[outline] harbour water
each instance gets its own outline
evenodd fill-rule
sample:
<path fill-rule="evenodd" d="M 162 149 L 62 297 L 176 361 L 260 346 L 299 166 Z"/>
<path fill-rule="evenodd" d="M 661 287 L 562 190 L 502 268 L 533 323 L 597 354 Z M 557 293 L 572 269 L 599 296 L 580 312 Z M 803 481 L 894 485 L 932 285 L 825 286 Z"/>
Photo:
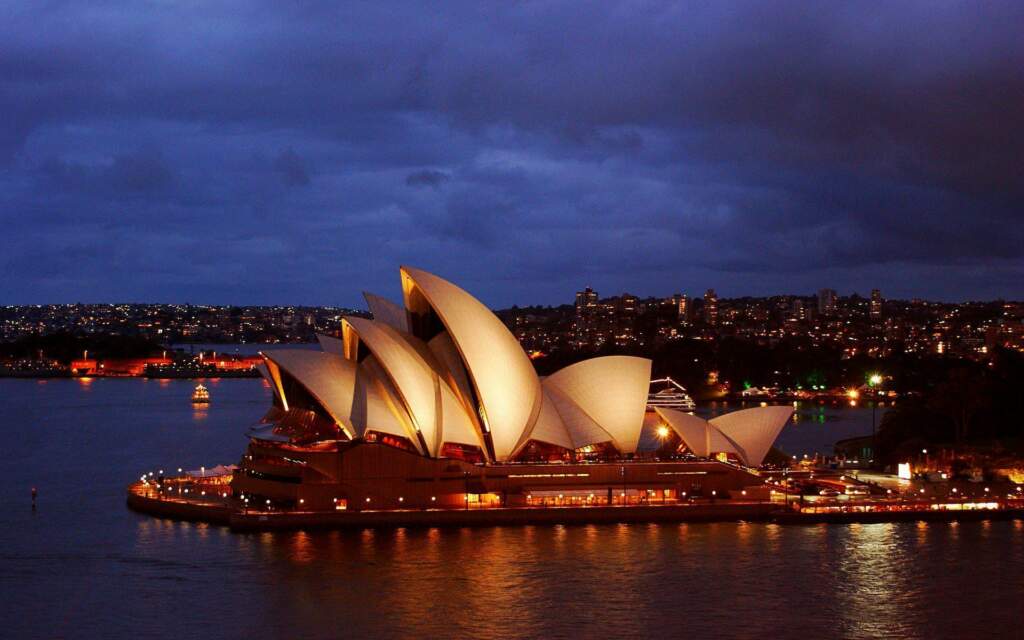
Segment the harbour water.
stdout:
<path fill-rule="evenodd" d="M 4 479 L 0 486 L 0 627 L 3 637 L 379 637 L 894 637 L 911 638 L 1015 636 L 1022 621 L 1019 604 L 1024 584 L 1024 521 L 792 526 L 745 523 L 414 529 L 343 532 L 234 534 L 221 527 L 157 520 L 124 508 L 124 485 L 144 472 L 236 462 L 244 446 L 243 430 L 265 412 L 270 392 L 259 379 L 208 380 L 212 404 L 194 409 L 189 398 L 194 382 L 135 379 L 90 380 L 0 380 Z M 799 407 L 799 420 L 785 428 L 778 445 L 791 454 L 829 452 L 835 440 L 871 432 L 871 409 L 842 406 Z M 38 488 L 38 508 L 31 509 L 30 488 Z"/>

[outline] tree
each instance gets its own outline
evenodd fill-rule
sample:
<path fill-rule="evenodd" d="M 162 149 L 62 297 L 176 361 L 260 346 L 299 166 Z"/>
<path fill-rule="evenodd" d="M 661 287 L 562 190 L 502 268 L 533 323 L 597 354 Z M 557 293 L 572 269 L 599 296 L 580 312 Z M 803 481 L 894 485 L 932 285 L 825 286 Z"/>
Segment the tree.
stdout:
<path fill-rule="evenodd" d="M 990 404 L 991 397 L 986 380 L 979 374 L 964 368 L 958 368 L 949 372 L 947 379 L 936 387 L 929 402 L 931 408 L 948 416 L 953 421 L 955 438 L 958 444 L 963 442 L 973 435 L 971 430 L 973 419 L 979 410 L 987 408 Z"/>

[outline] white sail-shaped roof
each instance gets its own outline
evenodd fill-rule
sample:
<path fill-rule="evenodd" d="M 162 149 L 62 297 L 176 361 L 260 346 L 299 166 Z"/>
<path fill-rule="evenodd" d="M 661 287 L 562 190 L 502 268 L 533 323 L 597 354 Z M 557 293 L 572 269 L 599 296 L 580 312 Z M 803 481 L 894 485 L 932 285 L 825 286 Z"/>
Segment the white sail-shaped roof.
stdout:
<path fill-rule="evenodd" d="M 639 440 L 649 391 L 651 363 L 649 359 L 626 356 L 607 356 L 582 361 L 564 368 L 546 378 L 544 384 L 565 394 L 581 408 L 599 425 L 612 436 L 613 442 L 621 453 L 635 453 Z"/>
<path fill-rule="evenodd" d="M 477 446 L 483 451 L 485 448 L 475 425 L 466 412 L 465 408 L 445 381 L 435 376 L 435 382 L 438 386 L 441 403 L 440 432 L 437 441 L 437 449 L 433 455 L 440 455 L 444 443 Z"/>
<path fill-rule="evenodd" d="M 288 408 L 282 392 L 279 377 L 277 377 L 271 372 L 271 368 L 265 360 L 257 363 L 256 368 L 263 378 L 269 383 L 273 393 L 280 403 L 283 408 Z M 276 370 L 276 365 L 273 366 Z"/>
<path fill-rule="evenodd" d="M 346 317 L 343 324 L 347 335 L 344 344 L 355 344 L 347 332 L 354 332 L 357 339 L 361 339 L 391 383 L 392 392 L 403 404 L 413 429 L 413 435 L 418 440 L 418 430 L 430 455 L 437 456 L 446 442 L 483 448 L 477 428 L 466 412 L 465 408 L 451 388 L 438 374 L 439 366 L 429 348 L 417 338 L 375 321 Z"/>
<path fill-rule="evenodd" d="M 728 413 L 712 419 L 708 422 L 741 448 L 740 454 L 746 464 L 759 467 L 779 434 L 794 412 L 792 406 L 769 406 L 747 409 Z"/>
<path fill-rule="evenodd" d="M 352 330 L 375 357 L 389 377 L 411 418 L 415 429 L 423 439 L 426 450 L 434 456 L 439 446 L 439 420 L 440 416 L 439 393 L 435 383 L 436 375 L 432 368 L 423 360 L 418 351 L 408 344 L 396 330 L 384 324 L 358 317 L 344 317 L 343 330 L 346 336 L 345 343 L 350 343 L 348 333 Z"/>
<path fill-rule="evenodd" d="M 397 330 L 404 332 L 409 331 L 406 313 L 403 308 L 387 299 L 368 292 L 362 292 L 370 311 L 375 321 L 388 325 Z"/>
<path fill-rule="evenodd" d="M 554 387 L 550 387 L 544 384 L 544 395 L 546 400 L 550 400 L 562 421 L 569 436 L 572 449 L 578 449 L 589 445 L 608 442 L 614 443 L 614 439 L 610 433 L 605 430 L 565 393 Z M 638 435 L 642 424 L 637 424 Z"/>
<path fill-rule="evenodd" d="M 709 422 L 707 425 L 707 445 L 710 456 L 719 453 L 732 453 L 739 457 L 745 464 L 751 465 L 743 449 L 734 441 Z"/>
<path fill-rule="evenodd" d="M 372 354 L 358 365 L 352 413 L 352 423 L 359 436 L 365 436 L 367 431 L 371 431 L 405 437 L 422 453 L 426 453 L 414 432 L 411 421 L 384 372 Z"/>
<path fill-rule="evenodd" d="M 576 448 L 565 424 L 542 382 L 542 407 L 532 427 L 523 433 L 513 455 L 519 452 L 531 439 L 569 449 Z"/>
<path fill-rule="evenodd" d="M 355 387 L 356 371 L 355 364 L 336 355 L 319 351 L 296 349 L 282 349 L 263 354 L 266 361 L 286 372 L 307 390 L 331 416 L 339 427 L 343 429 L 350 438 L 355 434 L 350 418 Z M 273 375 L 273 366 L 268 366 Z"/>
<path fill-rule="evenodd" d="M 260 355 L 264 357 L 264 364 L 266 371 L 265 375 L 270 382 L 274 392 L 280 401 L 282 406 L 285 411 L 289 409 L 287 399 L 284 394 L 278 366 L 270 360 L 266 359 L 265 355 L 261 351 Z"/>
<path fill-rule="evenodd" d="M 707 421 L 701 418 L 678 410 L 661 407 L 655 407 L 656 413 L 663 419 L 664 423 L 677 433 L 683 442 L 693 454 L 702 457 L 709 457 L 711 452 L 708 434 L 709 425 Z"/>
<path fill-rule="evenodd" d="M 344 342 L 340 339 L 334 337 L 318 334 L 317 339 L 323 351 L 337 355 L 342 357 L 346 357 L 344 346 Z"/>
<path fill-rule="evenodd" d="M 476 409 L 473 405 L 471 388 L 467 373 L 460 355 L 451 338 L 447 332 L 441 332 L 429 341 L 428 346 L 439 368 L 439 373 L 444 377 L 463 404 L 467 412 L 476 424 L 477 420 Z"/>
<path fill-rule="evenodd" d="M 531 426 L 540 410 L 541 402 L 540 383 L 531 363 L 517 340 L 491 311 L 467 292 L 438 276 L 411 267 L 401 267 L 406 308 L 415 313 L 426 312 L 414 293 L 419 292 L 447 330 L 465 365 L 478 399 L 484 430 L 490 433 L 497 461 L 506 460 L 512 453 L 522 433 Z"/>

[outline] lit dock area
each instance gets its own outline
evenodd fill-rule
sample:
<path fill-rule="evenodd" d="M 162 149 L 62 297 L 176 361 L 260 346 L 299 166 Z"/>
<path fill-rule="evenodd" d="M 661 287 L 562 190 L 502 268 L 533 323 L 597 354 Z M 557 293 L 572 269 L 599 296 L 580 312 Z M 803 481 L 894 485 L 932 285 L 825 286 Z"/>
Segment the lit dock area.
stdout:
<path fill-rule="evenodd" d="M 167 479 L 159 490 L 154 483 L 139 481 L 129 486 L 127 502 L 131 509 L 158 517 L 223 525 L 237 531 L 328 528 L 333 529 L 379 527 L 447 527 L 543 524 L 599 524 L 603 523 L 749 521 L 772 522 L 783 524 L 967 520 L 1024 518 L 1024 499 L 967 499 L 943 502 L 901 499 L 872 499 L 831 504 L 721 499 L 696 499 L 682 502 L 612 505 L 539 506 L 406 509 L 320 510 L 282 509 L 271 505 L 251 506 L 233 496 L 224 478 L 200 479 L 184 477 Z"/>

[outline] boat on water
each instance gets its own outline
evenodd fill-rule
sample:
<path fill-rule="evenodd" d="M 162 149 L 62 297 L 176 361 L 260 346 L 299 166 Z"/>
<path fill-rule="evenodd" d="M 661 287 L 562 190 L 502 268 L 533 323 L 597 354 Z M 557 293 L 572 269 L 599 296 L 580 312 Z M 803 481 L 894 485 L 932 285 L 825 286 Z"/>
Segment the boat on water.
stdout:
<path fill-rule="evenodd" d="M 695 403 L 684 387 L 669 377 L 652 380 L 647 402 L 647 409 L 652 410 L 656 407 L 673 409 L 692 413 L 696 408 Z"/>
<path fill-rule="evenodd" d="M 208 404 L 210 401 L 210 395 L 208 390 L 204 385 L 200 384 L 195 388 L 191 397 L 191 402 L 194 404 Z"/>

